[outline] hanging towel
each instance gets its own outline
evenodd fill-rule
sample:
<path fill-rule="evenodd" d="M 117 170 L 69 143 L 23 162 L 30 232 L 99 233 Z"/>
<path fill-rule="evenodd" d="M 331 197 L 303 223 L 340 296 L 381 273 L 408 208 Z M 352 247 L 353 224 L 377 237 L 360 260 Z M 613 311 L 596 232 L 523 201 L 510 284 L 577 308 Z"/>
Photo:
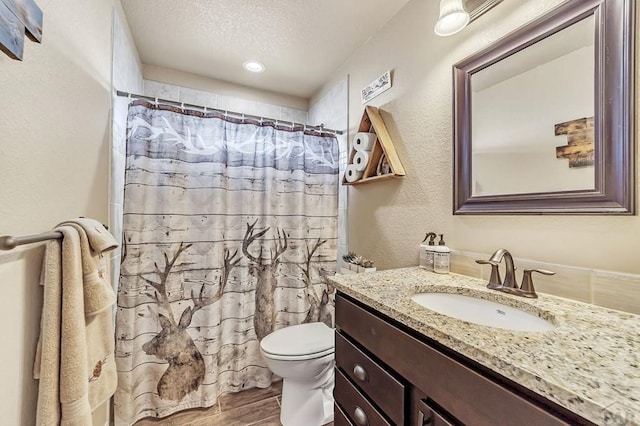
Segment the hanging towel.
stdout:
<path fill-rule="evenodd" d="M 82 426 L 91 425 L 91 412 L 114 394 L 117 383 L 114 356 L 114 336 L 111 306 L 115 303 L 115 295 L 109 282 L 107 263 L 103 253 L 117 247 L 117 243 L 100 223 L 90 219 L 78 219 L 58 225 L 55 229 L 63 234 L 63 239 L 47 242 L 41 282 L 45 286 L 40 335 L 34 367 L 34 377 L 40 378 L 36 425 L 48 425 Z"/>

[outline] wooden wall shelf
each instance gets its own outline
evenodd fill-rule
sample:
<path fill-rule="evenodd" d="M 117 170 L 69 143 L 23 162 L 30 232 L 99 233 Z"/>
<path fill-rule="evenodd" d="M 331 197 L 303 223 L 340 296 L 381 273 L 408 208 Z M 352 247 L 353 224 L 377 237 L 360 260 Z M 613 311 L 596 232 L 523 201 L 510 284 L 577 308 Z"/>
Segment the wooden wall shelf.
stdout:
<path fill-rule="evenodd" d="M 372 106 L 366 106 L 357 132 L 364 132 L 375 133 L 377 138 L 371 151 L 369 161 L 363 174 L 362 178 L 354 182 L 349 182 L 343 177 L 342 185 L 355 185 L 394 178 L 405 176 L 405 171 L 401 163 L 389 134 L 377 108 Z M 384 157 L 388 166 L 388 172 L 379 173 L 379 166 Z M 352 164 L 357 150 L 352 147 L 349 157 L 348 164 Z"/>

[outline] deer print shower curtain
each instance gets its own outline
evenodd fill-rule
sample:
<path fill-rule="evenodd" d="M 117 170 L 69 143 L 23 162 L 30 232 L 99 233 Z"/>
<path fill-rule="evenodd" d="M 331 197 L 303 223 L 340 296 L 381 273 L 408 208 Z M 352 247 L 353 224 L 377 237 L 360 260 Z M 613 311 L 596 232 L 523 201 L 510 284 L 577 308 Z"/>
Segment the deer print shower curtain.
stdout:
<path fill-rule="evenodd" d="M 116 351 L 119 385 L 115 398 L 116 424 L 129 425 L 144 417 L 163 417 L 183 409 L 213 406 L 220 394 L 271 385 L 272 376 L 259 354 L 259 341 L 271 331 L 289 325 L 315 321 L 332 322 L 331 288 L 327 288 L 319 272 L 323 268 L 335 270 L 337 233 L 338 145 L 333 135 L 309 132 L 301 127 L 277 126 L 273 123 L 230 119 L 217 113 L 193 111 L 138 101 L 130 105 L 128 120 L 122 260 L 116 320 Z"/>

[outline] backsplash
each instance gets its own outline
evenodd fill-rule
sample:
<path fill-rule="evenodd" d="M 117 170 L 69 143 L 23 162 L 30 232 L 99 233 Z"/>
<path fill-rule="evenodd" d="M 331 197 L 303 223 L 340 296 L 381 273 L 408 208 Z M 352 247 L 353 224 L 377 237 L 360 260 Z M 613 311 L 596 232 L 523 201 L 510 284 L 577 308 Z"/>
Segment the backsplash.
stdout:
<path fill-rule="evenodd" d="M 640 275 L 622 273 L 541 262 L 525 259 L 514 258 L 518 283 L 521 283 L 522 270 L 536 268 L 554 271 L 556 275 L 548 276 L 534 274 L 533 279 L 536 292 L 549 294 L 595 305 L 636 314 L 640 314 Z M 451 252 L 451 272 L 472 277 L 488 280 L 492 269 L 487 265 L 476 264 L 475 259 L 488 259 L 491 254 L 486 254 L 455 250 Z M 504 268 L 501 268 L 501 276 L 504 277 Z"/>

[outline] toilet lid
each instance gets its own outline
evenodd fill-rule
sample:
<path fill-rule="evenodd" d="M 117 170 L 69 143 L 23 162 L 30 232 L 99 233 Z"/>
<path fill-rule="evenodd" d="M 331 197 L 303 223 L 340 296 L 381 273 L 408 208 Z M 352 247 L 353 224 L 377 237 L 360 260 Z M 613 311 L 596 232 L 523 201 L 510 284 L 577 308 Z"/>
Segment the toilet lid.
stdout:
<path fill-rule="evenodd" d="M 318 354 L 316 353 L 332 351 L 334 347 L 334 335 L 333 330 L 323 323 L 317 322 L 286 327 L 275 331 L 265 337 L 260 343 L 262 350 L 266 353 L 282 356 L 289 356 L 293 357 L 303 355 Z"/>

